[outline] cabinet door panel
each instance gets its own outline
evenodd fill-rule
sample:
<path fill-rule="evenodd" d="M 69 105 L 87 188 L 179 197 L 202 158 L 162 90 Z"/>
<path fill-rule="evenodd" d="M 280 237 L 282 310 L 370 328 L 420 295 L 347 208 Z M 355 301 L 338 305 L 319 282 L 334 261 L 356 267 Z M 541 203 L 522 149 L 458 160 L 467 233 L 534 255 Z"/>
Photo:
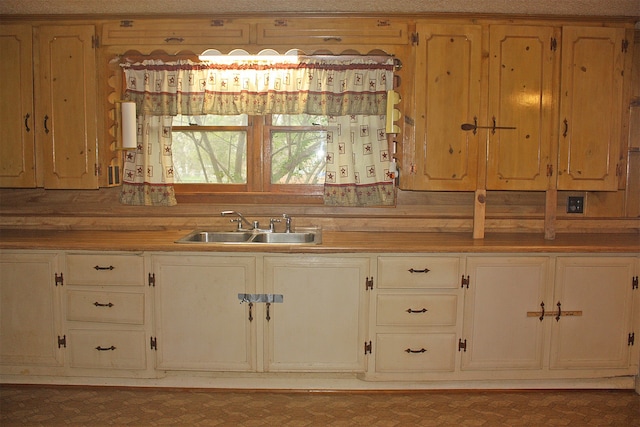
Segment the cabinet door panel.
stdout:
<path fill-rule="evenodd" d="M 265 323 L 267 337 L 265 353 L 265 369 L 271 371 L 364 371 L 364 329 L 366 316 L 365 281 L 369 271 L 369 258 L 287 257 L 265 257 L 265 286 L 267 293 L 283 294 L 283 303 L 271 304 L 268 319 Z"/>
<path fill-rule="evenodd" d="M 0 363 L 7 365 L 23 365 L 62 366 L 62 355 L 57 344 L 57 337 L 60 333 L 59 306 L 59 294 L 53 282 L 54 276 L 58 271 L 58 262 L 57 255 L 47 254 L 1 254 L 0 259 Z"/>
<path fill-rule="evenodd" d="M 3 24 L 0 28 L 0 58 L 12 58 L 0 62 L 0 115 L 2 122 L 0 129 L 0 187 L 36 187 L 35 168 L 33 101 L 32 30 L 30 25 L 11 25 Z"/>
<path fill-rule="evenodd" d="M 178 370 L 226 370 L 245 371 L 255 369 L 255 321 L 250 321 L 251 309 L 249 304 L 240 304 L 238 294 L 255 293 L 255 257 L 173 256 L 156 256 L 153 260 L 153 269 L 156 279 L 155 294 L 156 328 L 158 336 L 158 350 L 157 367 L 161 369 Z"/>
<path fill-rule="evenodd" d="M 556 102 L 553 88 L 557 81 L 554 77 L 554 65 L 556 53 L 550 46 L 557 30 L 549 27 L 505 26 L 491 26 L 490 33 L 489 109 L 487 126 L 492 126 L 494 117 L 497 126 L 512 127 L 516 129 L 499 129 L 494 132 L 489 131 L 487 177 L 487 189 L 504 190 L 514 189 L 521 190 L 544 190 L 549 187 L 550 179 L 547 173 L 547 167 L 552 165 L 552 144 L 554 143 L 555 121 L 553 114 Z"/>
<path fill-rule="evenodd" d="M 43 26 L 38 29 L 39 43 L 39 89 L 36 94 L 38 113 L 36 130 L 43 148 L 44 158 L 44 188 L 98 188 L 98 180 L 96 170 L 97 160 L 96 63 L 95 52 L 92 46 L 95 31 L 92 25 L 79 25 L 77 26 Z"/>
<path fill-rule="evenodd" d="M 479 133 L 468 132 L 461 129 L 462 123 L 473 123 L 478 116 L 480 104 L 481 27 L 472 25 L 467 26 L 449 25 L 429 25 L 419 24 L 417 29 L 420 36 L 417 56 L 415 86 L 416 98 L 416 108 L 415 175 L 405 176 L 408 180 L 409 189 L 422 190 L 476 190 L 478 141 Z"/>
<path fill-rule="evenodd" d="M 467 264 L 470 281 L 469 289 L 465 297 L 464 326 L 463 338 L 467 340 L 467 348 L 462 357 L 462 370 L 520 369 L 541 369 L 543 365 L 543 341 L 544 323 L 537 317 L 528 316 L 528 312 L 536 312 L 541 310 L 540 304 L 544 302 L 550 311 L 549 302 L 544 301 L 549 279 L 549 259 L 545 257 L 470 257 Z"/>
<path fill-rule="evenodd" d="M 628 343 L 628 336 L 632 331 L 631 319 L 633 302 L 632 281 L 635 259 L 631 258 L 597 257 L 599 258 L 559 258 L 557 262 L 555 301 L 561 303 L 561 310 L 567 314 L 560 317 L 552 329 L 552 348 L 550 368 L 624 368 L 629 366 L 630 347 Z"/>
<path fill-rule="evenodd" d="M 616 166 L 618 161 L 620 142 L 624 59 L 622 44 L 626 32 L 623 28 L 600 28 L 564 27 L 562 47 L 562 73 L 559 151 L 558 190 L 617 190 Z"/>

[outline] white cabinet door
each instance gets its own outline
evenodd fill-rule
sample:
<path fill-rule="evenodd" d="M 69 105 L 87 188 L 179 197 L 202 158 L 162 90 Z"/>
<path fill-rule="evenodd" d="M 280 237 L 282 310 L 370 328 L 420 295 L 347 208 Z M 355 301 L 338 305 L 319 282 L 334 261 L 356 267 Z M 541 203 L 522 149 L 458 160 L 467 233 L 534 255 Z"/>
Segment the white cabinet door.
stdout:
<path fill-rule="evenodd" d="M 553 320 L 550 368 L 563 369 L 598 368 L 624 368 L 629 367 L 631 347 L 629 343 L 629 336 L 632 332 L 633 281 L 636 259 L 632 257 L 559 257 L 557 261 L 554 305 L 560 303 L 559 307 L 553 307 L 561 316 L 557 321 Z"/>
<path fill-rule="evenodd" d="M 466 349 L 462 356 L 462 370 L 533 369 L 542 369 L 544 348 L 544 322 L 537 317 L 527 314 L 541 311 L 541 302 L 550 305 L 545 298 L 551 278 L 548 257 L 510 257 L 493 256 L 489 257 L 469 257 L 467 261 L 468 272 L 470 279 L 469 288 L 465 296 L 463 340 L 466 340 Z"/>
<path fill-rule="evenodd" d="M 255 369 L 255 319 L 254 306 L 240 303 L 238 294 L 255 293 L 255 281 L 256 262 L 254 257 L 244 256 L 161 255 L 153 257 L 152 270 L 155 275 L 155 321 L 157 336 L 157 368 L 171 370 L 209 370 L 249 371 Z"/>
<path fill-rule="evenodd" d="M 55 275 L 59 273 L 58 255 L 54 253 L 9 253 L 5 252 L 0 255 L 0 364 L 19 366 L 25 365 L 57 367 L 63 364 L 62 350 L 59 349 L 58 338 L 60 331 L 60 298 L 58 288 L 55 284 Z"/>
<path fill-rule="evenodd" d="M 265 371 L 305 371 L 364 372 L 364 349 L 367 306 L 365 285 L 370 269 L 370 259 L 362 257 L 291 256 L 270 256 L 264 258 L 265 292 L 283 296 L 283 302 L 271 304 L 265 312 Z"/>

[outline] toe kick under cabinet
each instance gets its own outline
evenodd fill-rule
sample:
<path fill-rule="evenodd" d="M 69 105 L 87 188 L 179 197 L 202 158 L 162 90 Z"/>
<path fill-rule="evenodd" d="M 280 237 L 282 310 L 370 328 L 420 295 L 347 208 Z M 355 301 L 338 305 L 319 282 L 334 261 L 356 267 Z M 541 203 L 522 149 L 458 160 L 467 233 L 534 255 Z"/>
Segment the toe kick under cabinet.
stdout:
<path fill-rule="evenodd" d="M 63 309 L 66 333 L 63 338 L 63 345 L 66 349 L 69 375 L 143 377 L 150 376 L 153 367 L 148 356 L 150 335 L 149 331 L 150 321 L 148 305 L 150 303 L 146 289 L 144 256 L 140 254 L 98 253 L 68 253 L 65 258 L 66 264 L 66 272 L 63 289 Z"/>

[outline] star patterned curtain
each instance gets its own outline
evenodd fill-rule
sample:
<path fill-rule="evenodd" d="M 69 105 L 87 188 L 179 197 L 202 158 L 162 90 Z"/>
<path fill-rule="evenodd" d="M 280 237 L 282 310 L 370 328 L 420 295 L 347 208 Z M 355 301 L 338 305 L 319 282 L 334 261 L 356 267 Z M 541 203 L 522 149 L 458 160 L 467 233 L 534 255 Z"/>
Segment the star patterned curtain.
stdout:
<path fill-rule="evenodd" d="M 170 206 L 176 203 L 173 188 L 173 170 L 171 158 L 171 117 L 177 115 L 232 115 L 303 114 L 328 116 L 335 125 L 328 135 L 325 204 L 351 206 L 391 205 L 395 203 L 393 177 L 389 173 L 390 158 L 385 130 L 387 91 L 392 89 L 394 58 L 382 61 L 365 56 L 345 59 L 314 56 L 271 62 L 261 59 L 218 62 L 195 62 L 188 60 L 166 62 L 154 60 L 122 64 L 126 81 L 125 100 L 135 101 L 138 118 L 138 149 L 128 154 L 125 160 L 121 202 L 127 204 L 160 205 Z"/>

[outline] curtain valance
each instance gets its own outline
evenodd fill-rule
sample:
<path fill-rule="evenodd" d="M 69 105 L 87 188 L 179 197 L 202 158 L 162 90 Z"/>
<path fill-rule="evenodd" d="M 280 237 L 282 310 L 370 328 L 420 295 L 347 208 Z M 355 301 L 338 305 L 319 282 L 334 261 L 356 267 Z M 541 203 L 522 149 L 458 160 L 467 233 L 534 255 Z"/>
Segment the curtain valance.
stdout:
<path fill-rule="evenodd" d="M 307 57 L 298 57 L 295 62 L 283 61 L 274 63 L 257 60 L 250 63 L 229 63 L 195 62 L 187 60 L 168 62 L 149 60 L 132 64 L 123 64 L 127 89 L 124 98 L 136 102 L 138 112 L 149 115 L 228 115 L 303 114 L 334 116 L 357 115 L 385 115 L 387 91 L 392 89 L 392 83 L 394 62 L 392 58 L 382 62 L 365 58 L 344 60 Z"/>

